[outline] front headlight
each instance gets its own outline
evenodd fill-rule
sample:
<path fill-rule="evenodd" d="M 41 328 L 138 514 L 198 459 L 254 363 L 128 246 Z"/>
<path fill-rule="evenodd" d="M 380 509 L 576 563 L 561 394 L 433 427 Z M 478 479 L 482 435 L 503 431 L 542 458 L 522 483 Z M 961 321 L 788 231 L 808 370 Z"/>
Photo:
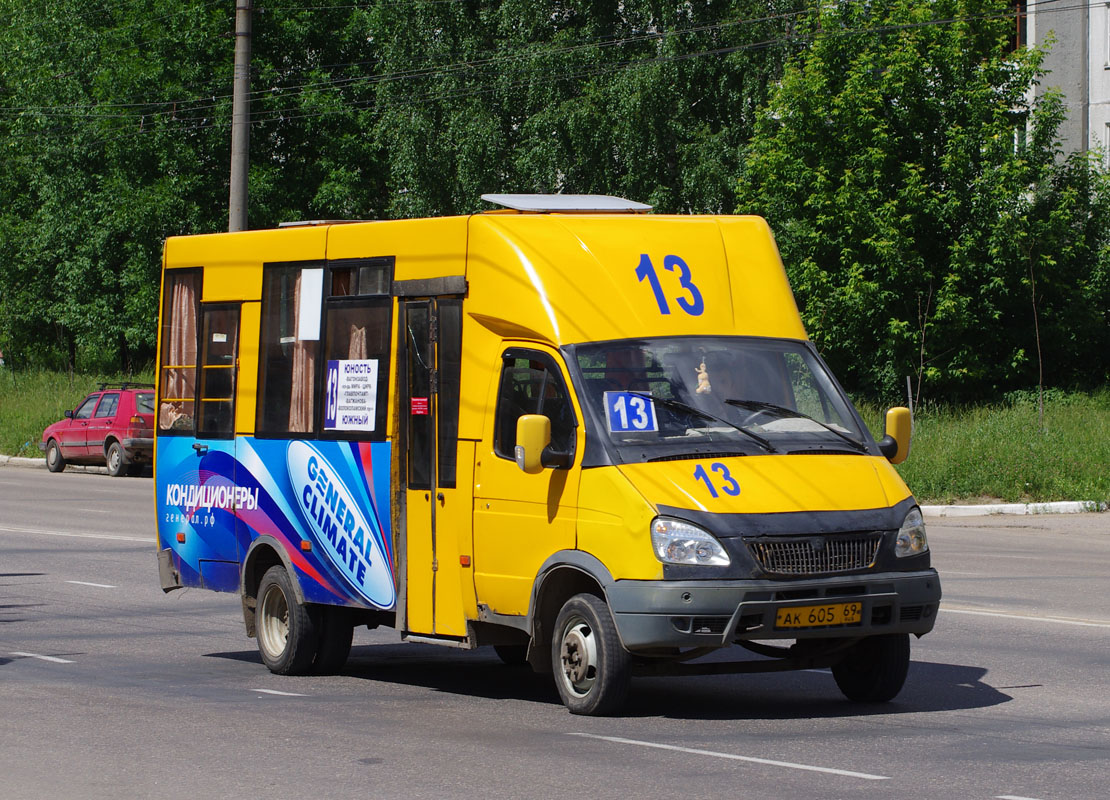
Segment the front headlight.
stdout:
<path fill-rule="evenodd" d="M 651 524 L 651 537 L 656 557 L 665 564 L 705 565 L 710 566 L 728 566 L 731 562 L 727 553 L 716 538 L 709 533 L 690 523 L 667 517 L 657 517 Z"/>
<path fill-rule="evenodd" d="M 929 547 L 927 541 L 924 521 L 919 508 L 914 508 L 906 516 L 897 536 L 895 551 L 897 557 L 905 557 L 919 555 L 928 551 Z"/>

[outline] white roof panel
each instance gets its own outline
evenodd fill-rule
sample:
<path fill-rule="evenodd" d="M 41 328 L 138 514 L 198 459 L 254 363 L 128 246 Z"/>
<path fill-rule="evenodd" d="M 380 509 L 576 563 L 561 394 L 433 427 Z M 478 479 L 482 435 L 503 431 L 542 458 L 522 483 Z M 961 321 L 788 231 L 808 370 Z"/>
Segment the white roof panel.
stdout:
<path fill-rule="evenodd" d="M 652 210 L 652 206 L 618 197 L 603 195 L 558 194 L 482 194 L 481 200 L 519 211 L 544 212 L 643 212 Z"/>

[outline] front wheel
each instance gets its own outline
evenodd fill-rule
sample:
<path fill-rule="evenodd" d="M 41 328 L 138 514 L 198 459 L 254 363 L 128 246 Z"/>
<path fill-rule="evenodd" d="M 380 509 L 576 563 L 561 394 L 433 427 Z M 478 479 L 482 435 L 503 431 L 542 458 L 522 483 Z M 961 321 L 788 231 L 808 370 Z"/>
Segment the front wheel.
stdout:
<path fill-rule="evenodd" d="M 615 712 L 626 699 L 630 687 L 631 657 L 621 644 L 609 608 L 603 600 L 591 594 L 578 594 L 568 600 L 557 616 L 552 646 L 552 664 L 556 684 L 563 703 L 574 714 L 603 715 Z"/>
<path fill-rule="evenodd" d="M 842 693 L 849 699 L 856 702 L 880 703 L 892 700 L 901 691 L 907 676 L 910 659 L 909 634 L 890 634 L 864 638 L 849 649 L 844 659 L 832 667 L 833 676 Z"/>
<path fill-rule="evenodd" d="M 47 443 L 46 456 L 46 464 L 49 471 L 53 473 L 60 473 L 66 468 L 66 460 L 62 455 L 56 440 L 52 439 Z"/>
<path fill-rule="evenodd" d="M 267 570 L 259 584 L 257 605 L 256 636 L 261 657 L 266 666 L 275 674 L 294 675 L 307 674 L 311 669 L 317 652 L 318 638 L 317 627 L 305 606 L 297 602 L 290 577 L 283 566 L 275 565 Z"/>

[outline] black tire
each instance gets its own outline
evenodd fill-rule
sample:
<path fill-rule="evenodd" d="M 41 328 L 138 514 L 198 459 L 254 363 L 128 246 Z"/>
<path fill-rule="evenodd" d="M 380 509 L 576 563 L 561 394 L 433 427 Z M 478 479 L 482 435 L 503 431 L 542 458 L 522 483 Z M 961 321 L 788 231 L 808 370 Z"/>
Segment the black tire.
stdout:
<path fill-rule="evenodd" d="M 312 673 L 324 675 L 337 673 L 343 668 L 349 656 L 353 638 L 353 625 L 350 613 L 346 608 L 330 606 L 316 606 L 315 611 L 319 636 L 316 653 L 312 666 Z"/>
<path fill-rule="evenodd" d="M 630 688 L 631 656 L 621 645 L 609 608 L 603 600 L 591 594 L 578 594 L 568 599 L 557 616 L 551 650 L 553 671 L 557 688 L 564 705 L 574 714 L 591 715 L 606 715 L 614 712 L 624 703 Z"/>
<path fill-rule="evenodd" d="M 300 675 L 310 673 L 317 651 L 319 633 L 312 616 L 304 605 L 297 602 L 291 580 L 283 566 L 275 565 L 267 570 L 259 584 L 256 611 L 256 636 L 262 660 L 273 673 L 287 675 Z"/>
<path fill-rule="evenodd" d="M 524 644 L 503 644 L 501 645 L 494 645 L 494 650 L 502 662 L 506 665 L 514 667 L 520 667 L 527 664 L 527 653 L 528 647 Z"/>
<path fill-rule="evenodd" d="M 50 439 L 48 442 L 45 457 L 47 467 L 50 472 L 55 473 L 61 473 L 65 468 L 67 463 L 65 459 L 61 454 L 60 449 L 55 439 Z"/>
<path fill-rule="evenodd" d="M 113 441 L 108 447 L 106 453 L 106 465 L 108 474 L 113 477 L 119 477 L 124 475 L 127 467 L 122 446 L 118 441 Z"/>
<path fill-rule="evenodd" d="M 865 638 L 852 647 L 842 661 L 832 667 L 832 672 L 837 685 L 845 696 L 854 702 L 881 703 L 890 701 L 900 692 L 906 680 L 910 659 L 909 634 L 891 634 Z"/>

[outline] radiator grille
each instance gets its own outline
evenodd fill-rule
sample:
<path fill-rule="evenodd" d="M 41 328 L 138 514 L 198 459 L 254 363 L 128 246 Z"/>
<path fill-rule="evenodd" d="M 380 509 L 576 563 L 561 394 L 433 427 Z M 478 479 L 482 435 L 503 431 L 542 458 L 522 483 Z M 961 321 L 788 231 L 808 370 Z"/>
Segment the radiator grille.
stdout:
<path fill-rule="evenodd" d="M 787 575 L 807 575 L 845 572 L 869 568 L 873 565 L 882 539 L 881 531 L 853 536 L 829 538 L 815 537 L 780 539 L 748 542 L 749 549 L 755 559 L 766 572 Z"/>

